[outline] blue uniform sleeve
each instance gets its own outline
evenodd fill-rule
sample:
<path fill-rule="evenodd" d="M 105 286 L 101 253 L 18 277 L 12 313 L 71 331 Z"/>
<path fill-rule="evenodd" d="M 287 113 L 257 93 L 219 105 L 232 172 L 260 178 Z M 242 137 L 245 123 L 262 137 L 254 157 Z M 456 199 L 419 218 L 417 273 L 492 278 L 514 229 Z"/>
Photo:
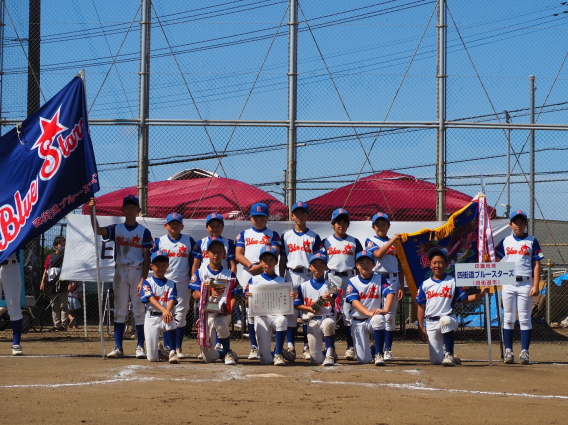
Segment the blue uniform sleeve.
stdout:
<path fill-rule="evenodd" d="M 392 286 L 388 283 L 383 283 L 382 286 L 382 294 L 385 299 L 387 295 L 395 293 Z"/>
<path fill-rule="evenodd" d="M 282 246 L 281 238 L 277 232 L 273 231 L 272 239 L 271 242 L 271 246 L 280 247 Z"/>
<path fill-rule="evenodd" d="M 323 244 L 321 239 L 319 235 L 316 234 L 314 243 L 313 248 L 313 252 L 315 253 L 322 248 Z"/>
<path fill-rule="evenodd" d="M 359 293 L 358 291 L 351 282 L 352 281 L 349 281 L 346 288 L 346 294 L 347 292 L 346 300 L 350 303 L 351 303 L 356 300 L 360 300 Z"/>
<path fill-rule="evenodd" d="M 107 231 L 107 239 L 105 240 L 114 241 L 115 241 L 115 228 L 116 224 L 113 224 L 106 227 Z"/>
<path fill-rule="evenodd" d="M 533 261 L 541 261 L 544 257 L 540 245 L 536 239 L 535 237 L 532 248 L 533 250 L 532 262 Z"/>
<path fill-rule="evenodd" d="M 302 286 L 301 284 L 298 288 L 298 292 L 296 297 L 294 301 L 294 306 L 299 306 L 304 305 L 304 297 L 302 293 Z"/>
<path fill-rule="evenodd" d="M 189 288 L 192 290 L 200 291 L 201 289 L 201 282 L 199 274 L 199 270 L 197 270 L 192 277 L 189 284 Z"/>
<path fill-rule="evenodd" d="M 143 238 L 142 247 L 145 248 L 152 248 L 154 242 L 152 238 L 151 233 L 147 228 L 145 228 L 143 234 Z"/>
<path fill-rule="evenodd" d="M 367 251 L 371 252 L 375 251 L 380 248 L 369 238 L 367 238 L 365 242 L 365 246 Z"/>
<path fill-rule="evenodd" d="M 232 271 L 231 273 L 231 278 L 233 278 L 235 279 L 235 283 L 232 289 L 231 290 L 231 296 L 236 297 L 234 296 L 242 295 L 243 293 L 243 288 L 241 287 L 237 277 Z"/>
<path fill-rule="evenodd" d="M 356 237 L 355 239 L 355 254 L 359 253 L 359 252 L 363 251 L 363 248 L 360 242 Z"/>
<path fill-rule="evenodd" d="M 235 251 L 235 244 L 233 240 L 229 239 L 228 240 L 228 244 L 227 261 L 234 261 L 236 260 Z"/>
<path fill-rule="evenodd" d="M 423 284 L 420 285 L 415 301 L 417 303 L 415 304 L 424 305 L 426 304 L 426 295 L 423 289 Z"/>
<path fill-rule="evenodd" d="M 203 259 L 203 254 L 201 248 L 201 243 L 199 243 L 194 245 L 191 255 L 194 259 L 201 260 Z"/>
<path fill-rule="evenodd" d="M 244 231 L 243 231 L 237 236 L 236 243 L 236 247 L 240 247 L 245 248 L 245 240 Z"/>
<path fill-rule="evenodd" d="M 154 294 L 150 285 L 148 281 L 146 280 L 145 280 L 142 285 L 141 294 L 141 302 L 144 303 L 148 303 L 150 299 Z"/>
<path fill-rule="evenodd" d="M 454 295 L 454 299 L 452 305 L 456 303 L 454 302 L 462 302 L 467 299 L 468 295 L 465 292 L 462 287 L 456 287 L 456 290 Z"/>
<path fill-rule="evenodd" d="M 150 251 L 150 255 L 151 254 L 159 250 L 160 249 L 159 246 L 160 239 L 158 238 L 157 237 L 154 241 L 154 243 Z"/>
<path fill-rule="evenodd" d="M 498 259 L 502 259 L 505 255 L 504 249 L 503 240 L 495 247 L 495 252 L 496 256 Z"/>

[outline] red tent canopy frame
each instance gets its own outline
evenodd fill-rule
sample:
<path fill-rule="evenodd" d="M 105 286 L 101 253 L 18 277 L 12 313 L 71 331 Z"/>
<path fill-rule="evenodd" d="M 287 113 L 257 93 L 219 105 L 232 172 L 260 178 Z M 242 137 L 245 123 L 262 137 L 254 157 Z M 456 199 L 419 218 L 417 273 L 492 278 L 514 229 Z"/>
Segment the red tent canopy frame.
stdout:
<path fill-rule="evenodd" d="M 271 195 L 255 187 L 237 180 L 222 178 L 199 178 L 187 180 L 170 180 L 148 183 L 148 217 L 165 218 L 169 213 L 176 212 L 180 214 L 185 218 L 204 219 L 212 212 L 220 213 L 225 219 L 246 219 L 253 204 L 257 202 L 262 202 L 269 206 L 270 220 L 278 221 L 287 219 L 287 206 Z M 122 216 L 121 210 L 124 197 L 130 194 L 137 194 L 136 187 L 129 187 L 103 195 L 97 198 L 97 215 Z M 83 205 L 83 214 L 89 214 L 88 205 Z M 245 217 L 240 214 L 239 206 L 243 210 Z"/>
<path fill-rule="evenodd" d="M 391 171 L 385 171 L 360 179 L 356 182 L 342 187 L 308 201 L 310 212 L 310 221 L 330 221 L 332 212 L 337 208 L 344 207 L 349 213 L 351 220 L 358 221 L 370 220 L 374 214 L 380 211 L 389 215 L 390 221 L 436 221 L 436 188 L 435 184 L 418 179 L 414 176 L 402 174 Z M 471 202 L 472 196 L 447 188 L 446 193 L 446 213 L 449 216 Z M 495 211 L 490 209 L 491 216 L 495 216 Z"/>

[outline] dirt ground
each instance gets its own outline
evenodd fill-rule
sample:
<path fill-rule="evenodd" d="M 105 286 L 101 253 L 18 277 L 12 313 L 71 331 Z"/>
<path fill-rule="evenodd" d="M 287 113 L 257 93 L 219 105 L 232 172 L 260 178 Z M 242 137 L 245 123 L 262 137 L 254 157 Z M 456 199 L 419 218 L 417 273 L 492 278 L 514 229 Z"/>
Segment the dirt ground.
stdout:
<path fill-rule="evenodd" d="M 125 341 L 125 359 L 102 359 L 100 353 L 100 342 L 52 341 L 25 341 L 23 357 L 11 357 L 9 341 L 0 341 L 0 406 L 5 423 L 101 423 L 236 424 L 295 423 L 299 422 L 376 424 L 425 423 L 447 424 L 458 423 L 538 423 L 557 424 L 568 423 L 568 343 L 536 344 L 531 347 L 531 359 L 535 362 L 529 366 L 496 364 L 487 366 L 487 344 L 462 344 L 456 346 L 456 354 L 462 358 L 463 365 L 452 368 L 428 365 L 427 348 L 424 344 L 399 343 L 394 346 L 395 361 L 382 368 L 341 360 L 335 367 L 325 368 L 300 360 L 282 367 L 262 366 L 243 357 L 249 352 L 246 342 L 236 341 L 232 347 L 241 357 L 238 366 L 226 366 L 220 362 L 208 365 L 197 359 L 197 342 L 193 340 L 184 342 L 185 351 L 193 356 L 176 365 L 134 359 L 135 341 Z M 494 358 L 499 358 L 499 346 L 493 345 Z M 344 343 L 338 343 L 338 353 L 344 353 Z M 113 349 L 109 341 L 105 349 Z"/>

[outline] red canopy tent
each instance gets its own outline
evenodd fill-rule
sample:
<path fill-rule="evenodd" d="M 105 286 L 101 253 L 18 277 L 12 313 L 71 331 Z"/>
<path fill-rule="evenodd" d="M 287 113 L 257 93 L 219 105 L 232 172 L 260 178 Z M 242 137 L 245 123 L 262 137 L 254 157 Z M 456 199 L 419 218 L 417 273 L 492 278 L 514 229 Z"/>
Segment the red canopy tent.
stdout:
<path fill-rule="evenodd" d="M 351 220 L 370 220 L 373 215 L 380 211 L 386 213 L 391 220 L 402 221 L 436 221 L 436 188 L 435 184 L 418 179 L 413 176 L 398 173 L 391 171 L 384 171 L 374 175 L 368 176 L 353 183 L 307 201 L 310 209 L 310 220 L 319 221 L 330 221 L 332 212 L 337 208 L 342 207 L 348 210 Z M 471 196 L 448 188 L 446 192 L 446 211 L 448 215 L 462 208 L 472 200 Z M 490 214 L 494 215 L 493 209 Z"/>
<path fill-rule="evenodd" d="M 148 183 L 148 217 L 165 218 L 168 213 L 175 212 L 182 214 L 184 218 L 203 219 L 212 212 L 220 213 L 225 219 L 245 219 L 240 212 L 240 207 L 247 218 L 253 203 L 262 202 L 268 205 L 270 214 L 270 220 L 287 220 L 287 207 L 271 195 L 255 187 L 237 180 L 216 177 L 212 178 L 196 178 L 188 180 L 170 180 Z M 124 197 L 130 194 L 137 194 L 136 187 L 129 187 L 103 195 L 97 198 L 96 215 L 105 215 L 120 216 Z M 87 204 L 83 208 L 83 214 L 89 214 Z"/>

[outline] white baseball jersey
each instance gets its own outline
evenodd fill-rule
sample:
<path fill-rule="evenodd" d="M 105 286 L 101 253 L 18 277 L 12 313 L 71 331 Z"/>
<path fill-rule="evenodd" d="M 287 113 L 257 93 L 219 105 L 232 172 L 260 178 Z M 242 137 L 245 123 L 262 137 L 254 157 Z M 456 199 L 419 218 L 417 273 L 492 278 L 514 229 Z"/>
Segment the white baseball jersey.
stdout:
<path fill-rule="evenodd" d="M 239 285 L 239 283 L 234 273 L 229 269 L 223 267 L 218 271 L 214 271 L 210 269 L 209 265 L 203 265 L 193 274 L 189 287 L 193 290 L 201 291 L 201 281 L 206 281 L 212 278 L 222 279 L 227 280 L 232 278 L 235 279 L 235 284 L 231 291 L 231 295 L 235 296 L 242 293 L 242 289 Z"/>
<path fill-rule="evenodd" d="M 175 282 L 166 278 L 162 279 L 151 277 L 143 282 L 141 293 L 141 302 L 145 304 L 147 311 L 160 313 L 160 311 L 150 303 L 150 298 L 153 297 L 157 300 L 162 307 L 167 308 L 168 302 L 172 300 L 176 301 L 177 294 Z"/>
<path fill-rule="evenodd" d="M 151 234 L 149 230 L 138 223 L 134 226 L 129 226 L 123 223 L 107 226 L 107 240 L 115 241 L 114 255 L 114 259 L 117 266 L 138 266 L 142 264 L 144 260 L 143 248 L 152 248 L 153 242 Z"/>
<path fill-rule="evenodd" d="M 377 273 L 397 273 L 399 270 L 398 265 L 398 261 L 396 255 L 396 250 L 394 244 L 389 247 L 386 253 L 381 259 L 377 259 L 376 264 L 374 270 Z M 373 252 L 379 249 L 385 245 L 389 240 L 388 238 L 381 238 L 377 236 L 372 236 L 371 238 L 367 238 L 365 244 L 367 251 Z"/>
<path fill-rule="evenodd" d="M 151 252 L 161 250 L 168 253 L 169 261 L 169 266 L 165 277 L 175 282 L 180 285 L 186 285 L 190 282 L 190 277 L 193 260 L 192 252 L 196 242 L 190 236 L 181 234 L 179 239 L 174 240 L 167 234 L 156 239 Z"/>
<path fill-rule="evenodd" d="M 299 306 L 304 305 L 310 307 L 322 296 L 328 291 L 328 283 L 324 278 L 318 279 L 313 278 L 300 284 L 300 285 L 296 299 L 294 301 L 294 306 Z M 333 303 L 326 302 L 322 307 L 320 311 L 317 315 L 323 315 L 321 316 L 332 315 L 334 312 L 334 308 Z"/>
<path fill-rule="evenodd" d="M 463 291 L 461 287 L 456 287 L 455 281 L 453 277 L 446 275 L 443 280 L 437 280 L 432 277 L 424 281 L 420 286 L 415 302 L 420 305 L 425 305 L 425 314 L 426 318 L 431 317 L 438 317 L 452 315 L 455 303 L 467 299 L 467 294 Z"/>
<path fill-rule="evenodd" d="M 192 254 L 194 258 L 201 261 L 201 265 L 208 265 L 210 261 L 208 257 L 207 245 L 211 238 L 212 237 L 206 237 L 197 242 L 193 250 L 193 254 Z M 229 239 L 223 238 L 223 243 L 225 247 L 226 256 L 221 263 L 223 267 L 229 269 L 229 261 L 235 261 L 235 245 L 233 240 Z"/>
<path fill-rule="evenodd" d="M 544 257 L 538 242 L 533 236 L 527 234 L 520 238 L 513 235 L 507 236 L 499 243 L 495 249 L 496 256 L 502 261 L 515 263 L 515 270 L 516 276 L 520 276 L 533 277 L 533 270 L 532 263 L 535 261 L 541 261 Z"/>
<path fill-rule="evenodd" d="M 298 233 L 294 228 L 283 233 L 282 238 L 282 252 L 286 258 L 286 266 L 291 269 L 302 267 L 307 268 L 309 267 L 309 260 L 311 256 L 321 248 L 322 244 L 320 237 L 313 231 L 308 229 L 302 233 Z"/>
<path fill-rule="evenodd" d="M 381 275 L 373 273 L 370 279 L 364 279 L 358 275 L 349 280 L 346 291 L 347 295 L 346 297 L 347 302 L 351 303 L 356 300 L 360 301 L 363 306 L 369 310 L 379 309 L 383 307 L 383 298 L 390 294 L 395 294 L 392 288 L 388 283 L 386 279 Z M 364 315 L 354 308 L 352 308 L 352 318 L 365 319 L 369 316 Z"/>
<path fill-rule="evenodd" d="M 343 239 L 337 238 L 334 233 L 323 241 L 323 247 L 325 250 L 328 257 L 328 269 L 340 272 L 355 269 L 355 255 L 363 250 L 361 244 L 358 239 L 348 235 Z"/>
<path fill-rule="evenodd" d="M 244 254 L 247 259 L 252 262 L 258 262 L 261 249 L 266 246 L 274 246 L 281 247 L 281 241 L 278 233 L 267 228 L 259 230 L 253 227 L 240 233 L 236 240 L 236 247 L 241 247 L 245 250 Z"/>

